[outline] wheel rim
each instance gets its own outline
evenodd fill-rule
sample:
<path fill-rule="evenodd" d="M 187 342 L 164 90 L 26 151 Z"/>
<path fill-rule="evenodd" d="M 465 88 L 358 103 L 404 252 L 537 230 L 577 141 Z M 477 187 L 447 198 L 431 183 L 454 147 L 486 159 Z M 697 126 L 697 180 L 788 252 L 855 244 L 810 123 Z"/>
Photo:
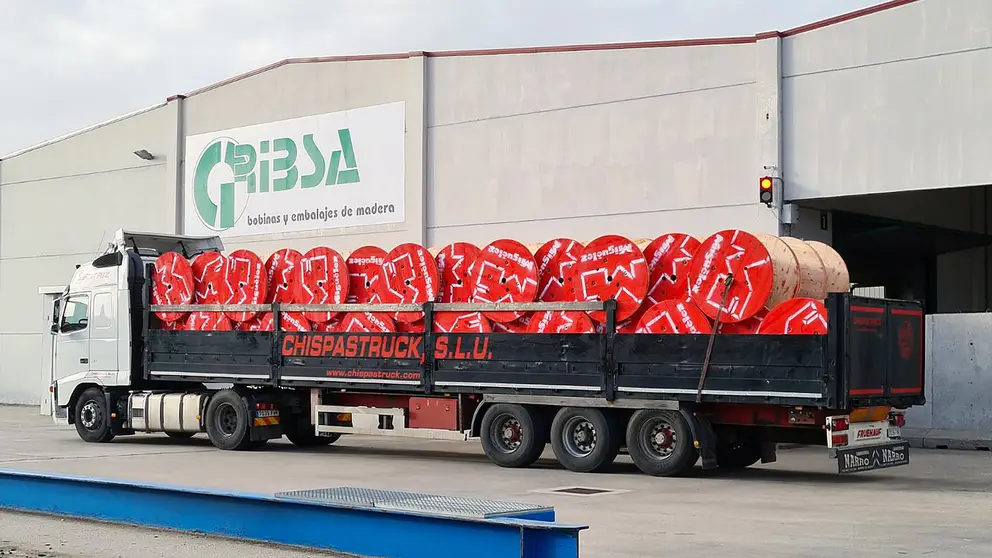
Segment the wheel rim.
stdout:
<path fill-rule="evenodd" d="M 563 426 L 561 433 L 561 440 L 565 449 L 571 456 L 580 458 L 589 456 L 595 450 L 598 440 L 598 433 L 594 425 L 584 417 L 577 416 L 569 418 Z"/>
<path fill-rule="evenodd" d="M 215 424 L 219 432 L 225 437 L 232 436 L 236 433 L 238 426 L 238 421 L 237 412 L 233 405 L 225 402 L 220 404 L 216 413 Z"/>
<path fill-rule="evenodd" d="M 674 428 L 670 423 L 662 419 L 655 419 L 645 423 L 641 430 L 640 442 L 641 448 L 646 455 L 652 459 L 659 461 L 669 459 L 675 452 L 678 447 L 679 440 Z"/>
<path fill-rule="evenodd" d="M 498 450 L 503 453 L 513 453 L 520 447 L 523 441 L 523 436 L 522 427 L 518 419 L 508 414 L 504 414 L 497 417 L 493 422 L 490 431 L 490 438 Z"/>
<path fill-rule="evenodd" d="M 90 431 L 95 431 L 102 427 L 104 418 L 102 409 L 97 401 L 91 400 L 85 403 L 82 408 L 80 414 L 80 422 L 84 428 Z"/>

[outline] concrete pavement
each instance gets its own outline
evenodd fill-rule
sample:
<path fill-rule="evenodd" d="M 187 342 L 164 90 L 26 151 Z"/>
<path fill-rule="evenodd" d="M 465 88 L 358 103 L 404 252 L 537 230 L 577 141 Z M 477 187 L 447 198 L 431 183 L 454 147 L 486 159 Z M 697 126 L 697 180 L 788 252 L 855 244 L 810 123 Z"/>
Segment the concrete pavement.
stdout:
<path fill-rule="evenodd" d="M 242 453 L 216 451 L 202 435 L 184 442 L 157 435 L 125 437 L 103 445 L 81 443 L 72 428 L 55 427 L 34 408 L 0 407 L 0 467 L 270 493 L 277 491 L 340 486 L 398 489 L 529 502 L 555 506 L 560 520 L 591 525 L 581 536 L 583 558 L 655 558 L 663 554 L 701 557 L 861 557 L 937 555 L 948 558 L 987 556 L 992 540 L 986 519 L 992 514 L 992 457 L 986 452 L 914 450 L 908 467 L 841 477 L 822 447 L 780 451 L 780 461 L 734 474 L 703 472 L 681 479 L 652 478 L 641 474 L 622 456 L 611 474 L 576 474 L 561 469 L 548 455 L 535 467 L 522 470 L 500 469 L 487 461 L 477 443 L 351 438 L 318 450 L 298 450 L 285 443 L 271 443 L 262 451 Z M 0 545 L 29 547 L 58 540 L 66 556 L 114 556 L 103 551 L 90 553 L 86 541 L 95 539 L 130 550 L 120 556 L 182 556 L 182 540 L 212 556 L 255 556 L 243 543 L 152 532 L 170 543 L 155 549 L 140 546 L 150 531 L 84 524 L 56 531 L 49 518 L 27 520 L 31 530 L 17 528 L 25 519 L 7 514 L 0 521 Z M 605 494 L 582 496 L 549 492 L 562 486 L 611 489 Z M 291 549 L 280 555 L 266 548 L 264 556 L 296 556 Z"/>

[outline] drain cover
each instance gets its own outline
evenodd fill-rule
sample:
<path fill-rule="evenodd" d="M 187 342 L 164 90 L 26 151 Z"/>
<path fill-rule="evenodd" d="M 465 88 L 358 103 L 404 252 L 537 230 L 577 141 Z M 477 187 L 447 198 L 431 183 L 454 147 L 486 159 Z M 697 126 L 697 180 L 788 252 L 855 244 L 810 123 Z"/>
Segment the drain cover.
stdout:
<path fill-rule="evenodd" d="M 607 493 L 611 492 L 610 490 L 581 487 L 569 487 L 567 488 L 556 489 L 551 492 L 579 495 L 590 495 Z"/>
<path fill-rule="evenodd" d="M 579 496 L 592 496 L 608 494 L 617 494 L 627 492 L 629 490 L 589 487 L 573 486 L 562 487 L 538 490 L 533 490 L 533 492 L 552 494 L 565 494 Z"/>

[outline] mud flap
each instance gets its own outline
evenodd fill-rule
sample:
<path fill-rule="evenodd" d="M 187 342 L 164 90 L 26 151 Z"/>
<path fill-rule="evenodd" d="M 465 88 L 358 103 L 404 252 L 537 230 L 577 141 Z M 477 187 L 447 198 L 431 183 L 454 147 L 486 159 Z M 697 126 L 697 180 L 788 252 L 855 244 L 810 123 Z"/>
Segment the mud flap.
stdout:
<path fill-rule="evenodd" d="M 718 468 L 716 456 L 716 437 L 713 429 L 708 420 L 700 416 L 689 409 L 682 407 L 679 410 L 689 427 L 693 437 L 694 445 L 699 453 L 702 461 L 702 467 L 705 471 Z"/>

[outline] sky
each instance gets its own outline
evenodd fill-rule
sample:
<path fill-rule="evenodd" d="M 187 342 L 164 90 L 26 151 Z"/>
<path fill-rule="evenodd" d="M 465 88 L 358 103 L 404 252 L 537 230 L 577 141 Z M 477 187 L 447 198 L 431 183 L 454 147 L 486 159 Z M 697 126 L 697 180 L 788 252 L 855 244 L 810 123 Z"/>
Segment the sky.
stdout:
<path fill-rule="evenodd" d="M 0 0 L 0 157 L 8 153 L 165 100 L 170 95 L 184 93 L 284 58 L 395 52 L 495 48 L 590 43 L 650 41 L 745 35 L 790 28 L 880 3 L 876 0 L 181 0 L 150 1 L 118 0 Z"/>

